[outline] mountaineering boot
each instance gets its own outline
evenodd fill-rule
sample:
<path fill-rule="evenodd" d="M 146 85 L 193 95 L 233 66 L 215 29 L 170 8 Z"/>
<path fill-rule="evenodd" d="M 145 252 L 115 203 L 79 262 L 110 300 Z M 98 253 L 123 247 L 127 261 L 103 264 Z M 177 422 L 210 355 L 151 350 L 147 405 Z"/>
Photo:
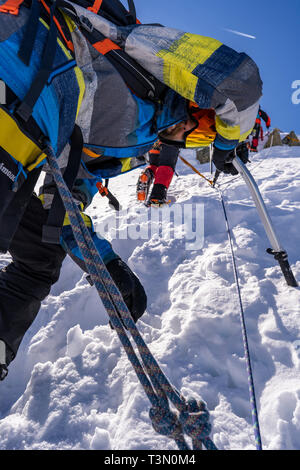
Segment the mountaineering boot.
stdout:
<path fill-rule="evenodd" d="M 137 197 L 138 201 L 145 202 L 147 198 L 149 190 L 154 178 L 154 174 L 150 167 L 147 167 L 141 174 L 138 179 L 136 192 L 137 190 Z"/>
<path fill-rule="evenodd" d="M 258 144 L 258 140 L 257 138 L 253 138 L 252 141 L 250 148 L 250 151 L 253 152 L 257 152 L 258 150 L 257 151 Z"/>
<path fill-rule="evenodd" d="M 160 207 L 166 204 L 168 204 L 167 195 L 167 187 L 162 184 L 158 183 L 154 184 L 150 195 L 148 200 L 147 203 L 148 206 Z"/>
<path fill-rule="evenodd" d="M 119 257 L 110 261 L 106 266 L 124 301 L 128 308 L 135 323 L 137 322 L 140 317 L 144 314 L 147 307 L 147 296 L 144 288 L 138 278 L 124 261 Z M 112 326 L 111 322 L 108 323 Z"/>
<path fill-rule="evenodd" d="M 0 381 L 3 381 L 7 375 L 8 374 L 8 370 L 6 365 L 4 364 L 0 364 Z"/>

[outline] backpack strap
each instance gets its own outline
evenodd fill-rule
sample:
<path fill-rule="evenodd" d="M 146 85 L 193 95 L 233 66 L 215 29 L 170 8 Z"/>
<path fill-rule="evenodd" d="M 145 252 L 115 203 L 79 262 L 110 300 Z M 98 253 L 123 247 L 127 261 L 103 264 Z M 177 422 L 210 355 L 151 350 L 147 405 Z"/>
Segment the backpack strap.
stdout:
<path fill-rule="evenodd" d="M 46 243 L 59 244 L 60 242 L 61 232 L 65 216 L 65 208 L 60 196 L 58 189 L 56 189 L 47 220 L 47 224 L 43 226 L 42 241 Z M 73 132 L 70 139 L 70 143 L 71 147 L 67 166 L 63 176 L 66 183 L 71 192 L 80 166 L 83 144 L 83 139 L 81 130 L 78 125 L 75 125 Z"/>
<path fill-rule="evenodd" d="M 139 23 L 136 17 L 136 11 L 135 6 L 133 0 L 128 0 L 128 11 L 120 0 L 93 0 L 95 1 L 87 0 L 71 0 L 76 4 L 81 6 L 92 12 L 101 16 L 116 24 L 124 26 L 127 25 Z"/>
<path fill-rule="evenodd" d="M 129 12 L 129 14 L 132 19 L 132 23 L 135 24 L 137 23 L 136 11 L 134 1 L 132 0 L 128 0 Z"/>
<path fill-rule="evenodd" d="M 142 99 L 146 99 L 154 102 L 158 102 L 162 100 L 167 88 L 164 84 L 157 79 L 150 73 L 143 68 L 139 63 L 132 58 L 121 48 L 115 43 L 93 27 L 87 18 L 80 17 L 80 21 L 81 31 L 88 41 L 96 50 L 107 58 L 119 73 L 129 88 L 138 96 Z"/>
<path fill-rule="evenodd" d="M 51 73 L 56 52 L 57 30 L 54 20 L 54 15 L 57 5 L 56 0 L 53 0 L 50 11 L 50 27 L 41 63 L 41 67 L 33 81 L 23 101 L 16 110 L 16 114 L 22 118 L 26 122 L 28 121 L 33 111 L 35 105 L 46 84 Z M 27 59 L 29 52 L 23 38 L 23 41 L 20 47 L 20 49 Z M 31 28 L 29 24 L 26 33 L 29 29 L 30 41 L 31 39 L 30 49 L 32 53 L 34 39 L 31 35 Z M 31 15 L 36 15 L 36 9 L 31 8 Z M 28 21 L 30 23 L 31 16 L 30 14 Z M 24 36 L 26 40 L 26 34 Z M 30 52 L 29 61 L 31 54 Z"/>
<path fill-rule="evenodd" d="M 89 7 L 86 9 L 96 14 L 98 14 L 99 11 L 101 7 L 103 0 L 95 0 L 93 6 L 91 7 Z"/>
<path fill-rule="evenodd" d="M 32 0 L 29 18 L 26 24 L 26 28 L 24 34 L 18 53 L 18 56 L 26 66 L 29 66 L 30 60 L 33 50 L 39 22 L 39 18 L 41 10 L 39 0 Z"/>
<path fill-rule="evenodd" d="M 54 14 L 53 19 L 60 34 L 65 44 L 69 50 L 73 53 L 74 53 L 74 46 L 72 40 L 71 33 L 66 23 L 64 18 L 59 9 L 57 9 L 56 16 Z M 50 15 L 50 9 L 46 2 L 46 0 L 40 0 L 40 1 L 48 15 Z M 58 8 L 60 5 L 59 3 Z"/>
<path fill-rule="evenodd" d="M 142 99 L 150 100 L 158 106 L 163 100 L 168 87 L 146 70 L 135 60 L 127 54 L 124 50 L 94 27 L 88 18 L 82 15 L 79 17 L 75 8 L 70 4 L 63 0 L 59 0 L 59 6 L 66 10 L 67 15 L 76 23 L 81 32 L 87 40 L 96 50 L 107 58 L 116 69 L 132 92 Z M 129 1 L 128 3 L 131 10 L 131 14 L 135 14 L 135 9 L 133 1 Z M 157 106 L 157 112 L 160 111 Z"/>

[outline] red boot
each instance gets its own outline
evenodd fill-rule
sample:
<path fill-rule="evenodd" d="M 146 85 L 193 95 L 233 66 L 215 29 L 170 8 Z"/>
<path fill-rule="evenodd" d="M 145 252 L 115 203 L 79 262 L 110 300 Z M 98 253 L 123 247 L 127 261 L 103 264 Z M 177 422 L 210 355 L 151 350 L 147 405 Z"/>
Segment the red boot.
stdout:
<path fill-rule="evenodd" d="M 257 152 L 258 140 L 257 138 L 253 138 L 252 141 L 250 148 L 250 151 L 253 152 Z"/>

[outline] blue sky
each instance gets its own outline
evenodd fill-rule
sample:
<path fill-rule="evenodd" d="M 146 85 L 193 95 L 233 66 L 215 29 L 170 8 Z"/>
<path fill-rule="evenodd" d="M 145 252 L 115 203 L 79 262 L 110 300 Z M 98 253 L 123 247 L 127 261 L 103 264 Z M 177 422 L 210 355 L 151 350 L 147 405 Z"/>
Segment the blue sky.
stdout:
<path fill-rule="evenodd" d="M 292 83 L 297 80 L 300 82 L 300 0 L 268 0 L 252 2 L 240 0 L 135 0 L 136 9 L 138 18 L 144 23 L 151 22 L 159 22 L 164 25 L 180 29 L 185 31 L 215 38 L 240 52 L 245 52 L 251 56 L 259 66 L 264 86 L 264 94 L 261 101 L 262 108 L 270 114 L 272 127 L 278 127 L 283 131 L 295 130 L 300 135 L 300 104 L 292 104 L 292 96 L 297 90 L 292 88 Z M 226 31 L 225 29 L 241 32 L 255 37 L 256 39 L 245 37 Z M 122 0 L 125 5 L 127 0 Z"/>

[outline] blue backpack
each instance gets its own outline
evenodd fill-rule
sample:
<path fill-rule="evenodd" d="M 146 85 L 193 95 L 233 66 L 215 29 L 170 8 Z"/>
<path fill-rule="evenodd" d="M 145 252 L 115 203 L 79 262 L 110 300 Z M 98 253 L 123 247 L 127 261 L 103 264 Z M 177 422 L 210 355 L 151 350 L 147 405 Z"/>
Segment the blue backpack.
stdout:
<path fill-rule="evenodd" d="M 68 14 L 75 23 L 80 26 L 80 30 L 90 45 L 103 55 L 118 72 L 137 100 L 146 101 L 153 107 L 153 140 L 156 133 L 156 119 L 160 106 L 169 89 L 164 85 L 101 33 L 92 28 L 88 21 L 81 19 L 71 4 L 62 0 L 53 1 L 43 0 L 0 0 L 0 79 L 5 85 L 5 102 L 0 105 L 0 196 L 2 202 L 0 212 L 0 251 L 6 252 L 28 203 L 46 159 L 44 151 L 46 138 L 50 142 L 58 157 L 68 141 L 71 145 L 68 167 L 65 174 L 69 188 L 72 188 L 78 172 L 84 147 L 83 140 L 80 129 L 75 123 L 84 92 L 84 80 L 73 56 L 70 26 L 60 8 L 68 8 Z M 129 10 L 118 0 L 75 0 L 73 3 L 93 12 L 120 26 L 138 25 L 133 0 L 128 0 Z M 103 169 L 103 159 L 92 158 L 92 166 L 100 176 L 108 177 L 133 167 L 123 157 L 116 161 L 110 170 L 106 156 Z M 60 225 L 64 217 L 64 207 L 57 196 L 56 211 L 57 215 L 52 217 L 53 225 Z M 140 147 L 139 152 L 149 149 L 153 143 L 150 139 L 146 147 Z M 137 157 L 135 161 L 136 166 L 140 164 Z M 59 242 L 54 236 L 53 243 Z M 86 153 L 94 151 L 90 147 Z"/>

